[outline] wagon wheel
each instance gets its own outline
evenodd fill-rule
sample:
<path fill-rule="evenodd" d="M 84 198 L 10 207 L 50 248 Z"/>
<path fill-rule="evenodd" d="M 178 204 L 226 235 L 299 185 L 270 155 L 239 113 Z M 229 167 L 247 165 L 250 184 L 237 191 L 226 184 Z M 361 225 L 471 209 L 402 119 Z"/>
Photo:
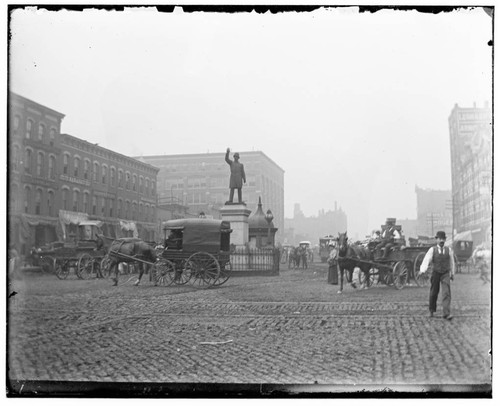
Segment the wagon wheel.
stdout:
<path fill-rule="evenodd" d="M 43 273 L 50 273 L 50 274 L 54 273 L 55 269 L 55 260 L 53 257 L 49 256 L 44 256 L 46 257 L 42 257 L 40 262 L 41 268 Z"/>
<path fill-rule="evenodd" d="M 176 270 L 175 264 L 167 259 L 161 258 L 153 266 L 154 278 L 155 282 L 155 286 L 169 286 L 173 283 Z"/>
<path fill-rule="evenodd" d="M 102 259 L 100 263 L 100 273 L 103 278 L 109 278 L 110 274 L 110 269 L 111 259 L 109 255 L 107 253 Z"/>
<path fill-rule="evenodd" d="M 397 290 L 402 289 L 407 282 L 408 278 L 408 274 L 409 272 L 408 267 L 405 261 L 398 261 L 394 266 L 392 271 L 394 286 Z"/>
<path fill-rule="evenodd" d="M 358 279 L 361 287 L 365 287 L 368 288 L 374 285 L 378 282 L 378 271 L 374 268 L 370 268 L 367 276 L 364 272 L 360 271 L 358 274 Z"/>
<path fill-rule="evenodd" d="M 429 274 L 428 272 L 422 273 L 424 274 L 419 275 L 420 267 L 422 263 L 425 256 L 425 252 L 420 252 L 417 256 L 414 261 L 413 268 L 413 276 L 416 284 L 420 287 L 425 287 L 430 285 L 430 279 Z"/>
<path fill-rule="evenodd" d="M 62 260 L 58 258 L 54 259 L 54 267 L 57 278 L 62 279 L 66 279 L 69 273 L 69 267 L 67 261 Z"/>
<path fill-rule="evenodd" d="M 193 266 L 188 260 L 183 260 L 180 264 L 180 266 L 176 268 L 173 282 L 177 285 L 183 285 L 187 283 L 191 279 Z"/>
<path fill-rule="evenodd" d="M 189 257 L 187 261 L 192 265 L 192 269 L 190 282 L 194 287 L 201 288 L 206 288 L 215 284 L 220 274 L 220 265 L 214 256 L 206 252 L 197 252 Z"/>
<path fill-rule="evenodd" d="M 229 260 L 226 262 L 218 265 L 222 265 L 220 267 L 221 271 L 219 277 L 215 283 L 214 282 L 214 286 L 220 286 L 224 284 L 230 277 L 232 273 L 232 265 L 230 261 Z"/>
<path fill-rule="evenodd" d="M 85 253 L 79 256 L 77 265 L 76 270 L 77 276 L 81 279 L 89 279 L 93 276 L 95 276 L 95 262 L 93 257 L 87 253 Z"/>
<path fill-rule="evenodd" d="M 379 280 L 381 279 L 384 284 L 389 286 L 393 285 L 394 281 L 393 272 L 388 268 L 384 266 L 379 268 Z"/>

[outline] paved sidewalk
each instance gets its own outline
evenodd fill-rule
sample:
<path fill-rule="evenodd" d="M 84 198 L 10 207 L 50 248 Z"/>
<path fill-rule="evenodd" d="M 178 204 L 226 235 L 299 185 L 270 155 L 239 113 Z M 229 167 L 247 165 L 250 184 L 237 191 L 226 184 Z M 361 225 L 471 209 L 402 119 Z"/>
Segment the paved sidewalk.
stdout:
<path fill-rule="evenodd" d="M 324 385 L 353 388 L 374 385 L 388 386 L 409 385 L 416 391 L 435 385 L 490 385 L 490 285 L 483 285 L 477 275 L 458 274 L 452 285 L 452 310 L 455 318 L 450 322 L 440 318 L 429 319 L 427 310 L 428 288 L 409 286 L 400 291 L 383 285 L 360 291 L 349 287 L 341 294 L 337 294 L 337 287 L 326 283 L 326 265 L 314 264 L 310 270 L 282 270 L 279 277 L 234 277 L 218 289 L 196 290 L 188 286 L 155 287 L 145 280 L 141 286 L 133 286 L 135 277 L 122 276 L 119 287 L 112 287 L 109 280 L 83 281 L 71 278 L 61 281 L 50 275 L 42 276 L 28 275 L 10 287 L 18 292 L 9 302 L 9 378 L 16 380 L 107 382 L 197 383 Z"/>

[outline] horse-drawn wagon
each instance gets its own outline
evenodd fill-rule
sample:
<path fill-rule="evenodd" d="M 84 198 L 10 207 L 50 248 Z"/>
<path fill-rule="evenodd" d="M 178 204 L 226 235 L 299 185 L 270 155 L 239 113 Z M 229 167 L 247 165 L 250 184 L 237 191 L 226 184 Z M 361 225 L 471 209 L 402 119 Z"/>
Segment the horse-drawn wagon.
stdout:
<path fill-rule="evenodd" d="M 195 287 L 202 288 L 221 285 L 227 281 L 231 275 L 230 246 L 230 234 L 232 230 L 228 221 L 199 218 L 192 219 L 182 219 L 170 220 L 163 223 L 163 229 L 165 233 L 165 243 L 155 267 L 156 283 L 160 285 L 185 284 L 189 282 Z"/>
<path fill-rule="evenodd" d="M 404 246 L 395 246 L 383 257 L 379 257 L 375 249 L 369 244 L 366 246 L 348 243 L 347 233 L 340 233 L 338 241 L 338 253 L 337 264 L 341 279 L 341 285 L 340 290 L 342 290 L 343 284 L 344 270 L 350 271 L 347 278 L 348 282 L 353 283 L 352 278 L 353 271 L 356 266 L 360 270 L 358 278 L 361 285 L 367 287 L 380 283 L 393 286 L 397 289 L 402 289 L 412 278 L 419 287 L 429 286 L 429 278 L 428 274 L 419 275 L 419 269 L 427 251 L 429 246 L 408 247 Z"/>
<path fill-rule="evenodd" d="M 73 269 L 78 279 L 87 279 L 97 276 L 100 270 L 100 263 L 105 254 L 104 250 L 98 248 L 98 240 L 81 238 L 84 229 L 90 229 L 88 236 L 94 235 L 99 229 L 101 222 L 97 221 L 82 221 L 77 226 L 77 233 L 70 241 L 59 241 L 53 242 L 41 247 L 32 249 L 31 254 L 34 263 L 39 266 L 44 272 L 53 273 L 60 279 L 66 279 Z"/>

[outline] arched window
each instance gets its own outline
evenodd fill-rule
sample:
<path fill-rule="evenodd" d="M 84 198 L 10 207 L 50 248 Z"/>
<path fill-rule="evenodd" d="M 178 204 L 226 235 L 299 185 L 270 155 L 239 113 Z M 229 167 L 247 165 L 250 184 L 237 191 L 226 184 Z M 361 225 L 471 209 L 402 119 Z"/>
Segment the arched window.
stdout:
<path fill-rule="evenodd" d="M 17 212 L 19 205 L 19 201 L 21 201 L 20 197 L 18 195 L 18 186 L 15 184 L 13 184 L 10 189 L 9 192 L 9 209 L 8 207 L 9 212 Z"/>
<path fill-rule="evenodd" d="M 42 191 L 41 189 L 37 189 L 36 191 L 35 202 L 35 214 L 40 215 L 41 213 L 42 195 Z"/>
<path fill-rule="evenodd" d="M 98 182 L 99 168 L 99 167 L 98 163 L 94 163 L 93 180 L 94 182 Z"/>
<path fill-rule="evenodd" d="M 32 139 L 33 123 L 34 122 L 30 119 L 28 119 L 26 123 L 26 133 L 25 135 L 26 139 Z"/>
<path fill-rule="evenodd" d="M 106 184 L 107 180 L 107 167 L 108 166 L 104 165 L 102 167 L 102 183 L 105 184 Z"/>
<path fill-rule="evenodd" d="M 132 180 L 132 190 L 135 191 L 136 191 L 137 176 L 134 173 Z"/>
<path fill-rule="evenodd" d="M 144 180 L 142 176 L 140 176 L 139 179 L 139 191 L 142 195 L 143 194 L 144 186 Z"/>
<path fill-rule="evenodd" d="M 114 167 L 111 167 L 110 172 L 110 183 L 113 188 L 115 185 L 115 173 L 116 171 Z"/>
<path fill-rule="evenodd" d="M 123 186 L 123 172 L 120 168 L 118 171 L 118 187 L 122 188 Z"/>
<path fill-rule="evenodd" d="M 130 207 L 130 202 L 128 201 L 126 201 L 125 208 L 125 218 L 129 219 Z"/>
<path fill-rule="evenodd" d="M 120 217 L 122 216 L 122 200 L 120 199 L 118 200 L 117 211 L 117 216 Z"/>
<path fill-rule="evenodd" d="M 63 159 L 63 174 L 67 175 L 69 171 L 69 154 L 64 154 Z"/>
<path fill-rule="evenodd" d="M 50 130 L 49 141 L 51 146 L 53 146 L 55 143 L 56 133 L 56 129 L 52 128 Z"/>
<path fill-rule="evenodd" d="M 79 192 L 78 190 L 74 190 L 73 193 L 73 211 L 77 212 L 78 210 L 79 212 Z"/>
<path fill-rule="evenodd" d="M 114 203 L 115 202 L 113 198 L 110 198 L 109 201 L 109 217 L 113 217 L 113 213 Z"/>
<path fill-rule="evenodd" d="M 90 178 L 90 162 L 87 158 L 85 161 L 84 159 L 84 171 L 83 176 L 84 174 L 84 179 L 89 180 Z"/>
<path fill-rule="evenodd" d="M 130 173 L 128 172 L 126 172 L 125 187 L 128 191 L 130 188 Z"/>
<path fill-rule="evenodd" d="M 83 212 L 91 214 L 89 212 L 89 195 L 86 191 L 83 196 Z"/>
<path fill-rule="evenodd" d="M 139 204 L 139 209 L 138 220 L 141 221 L 143 220 L 143 205 L 141 201 Z"/>
<path fill-rule="evenodd" d="M 74 160 L 74 169 L 73 176 L 77 178 L 79 177 L 80 165 L 80 159 L 79 157 L 75 157 Z"/>
<path fill-rule="evenodd" d="M 69 204 L 69 200 L 68 202 L 69 196 L 69 190 L 67 189 L 62 189 L 62 207 L 64 210 L 68 210 Z"/>
<path fill-rule="evenodd" d="M 32 173 L 32 150 L 30 149 L 26 149 L 25 154 L 25 161 L 24 163 L 25 173 L 30 174 Z"/>
<path fill-rule="evenodd" d="M 48 173 L 49 179 L 55 179 L 55 168 L 56 162 L 55 157 L 51 155 L 50 157 L 49 155 L 49 164 Z"/>
<path fill-rule="evenodd" d="M 45 135 L 45 125 L 43 124 L 39 124 L 38 129 L 38 140 L 42 142 Z"/>
<path fill-rule="evenodd" d="M 97 214 L 97 197 L 94 195 L 92 198 L 92 214 L 95 215 Z"/>
<path fill-rule="evenodd" d="M 148 195 L 149 193 L 149 178 L 146 178 L 145 185 L 145 194 Z"/>
<path fill-rule="evenodd" d="M 31 188 L 27 186 L 26 185 L 24 189 L 25 191 L 25 195 L 24 208 L 24 212 L 28 214 L 29 214 L 29 203 L 31 200 Z"/>
<path fill-rule="evenodd" d="M 12 160 L 11 164 L 14 171 L 18 171 L 19 169 L 20 149 L 18 145 L 14 145 L 13 148 L 13 153 Z"/>
<path fill-rule="evenodd" d="M 43 167 L 44 155 L 42 152 L 38 152 L 37 157 L 37 166 L 36 173 L 38 177 L 41 177 L 43 174 Z"/>
<path fill-rule="evenodd" d="M 106 198 L 104 197 L 102 197 L 101 202 L 101 215 L 104 216 L 105 216 L 106 204 Z"/>
<path fill-rule="evenodd" d="M 54 212 L 54 193 L 53 191 L 49 191 L 47 197 L 47 206 L 48 214 L 49 216 L 53 216 Z"/>
<path fill-rule="evenodd" d="M 137 218 L 136 219 L 137 212 L 136 214 L 137 206 L 136 202 L 133 202 L 132 205 L 132 219 L 136 220 Z"/>

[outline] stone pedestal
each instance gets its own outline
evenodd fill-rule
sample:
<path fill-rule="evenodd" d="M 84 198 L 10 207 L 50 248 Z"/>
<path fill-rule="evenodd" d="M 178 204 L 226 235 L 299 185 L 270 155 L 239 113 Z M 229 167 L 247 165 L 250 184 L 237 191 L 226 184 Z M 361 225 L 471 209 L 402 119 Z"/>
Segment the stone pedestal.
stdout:
<path fill-rule="evenodd" d="M 229 221 L 232 231 L 230 239 L 231 243 L 237 246 L 242 246 L 249 242 L 248 223 L 248 218 L 252 210 L 247 209 L 245 204 L 227 204 L 220 209 L 221 216 L 222 220 Z"/>

